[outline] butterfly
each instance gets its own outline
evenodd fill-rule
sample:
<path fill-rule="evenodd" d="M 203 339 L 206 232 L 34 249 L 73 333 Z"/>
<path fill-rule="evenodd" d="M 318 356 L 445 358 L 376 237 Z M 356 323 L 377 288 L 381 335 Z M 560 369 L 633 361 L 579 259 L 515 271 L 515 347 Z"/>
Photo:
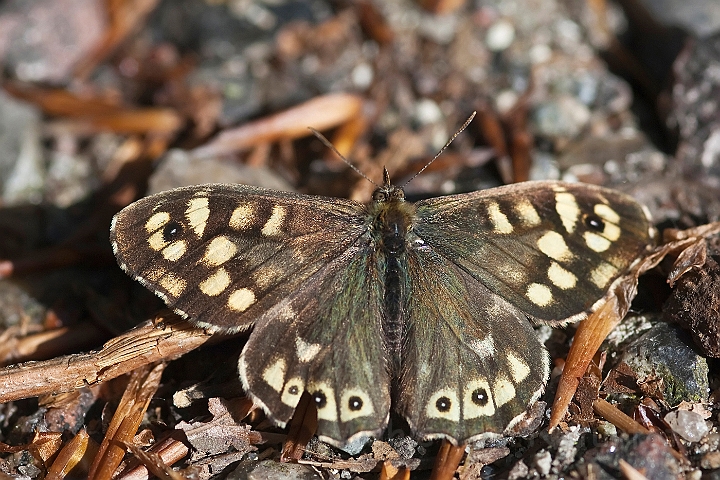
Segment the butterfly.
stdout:
<path fill-rule="evenodd" d="M 360 437 L 381 435 L 392 409 L 405 419 L 416 436 L 425 439 L 444 438 L 456 444 L 503 434 L 517 424 L 543 392 L 549 373 L 549 357 L 532 326 L 543 323 L 555 325 L 583 319 L 601 306 L 614 282 L 621 278 L 651 245 L 651 225 L 643 207 L 627 195 L 597 186 L 547 181 L 522 183 L 469 193 L 432 198 L 414 203 L 405 200 L 402 187 L 393 186 L 387 173 L 368 204 L 348 200 L 276 191 L 245 185 L 212 184 L 178 188 L 141 199 L 119 212 L 112 221 L 111 242 L 120 267 L 182 315 L 211 332 L 232 333 L 253 329 L 239 359 L 239 376 L 246 392 L 278 426 L 286 426 L 303 392 L 308 392 L 317 410 L 319 438 L 340 447 Z"/>

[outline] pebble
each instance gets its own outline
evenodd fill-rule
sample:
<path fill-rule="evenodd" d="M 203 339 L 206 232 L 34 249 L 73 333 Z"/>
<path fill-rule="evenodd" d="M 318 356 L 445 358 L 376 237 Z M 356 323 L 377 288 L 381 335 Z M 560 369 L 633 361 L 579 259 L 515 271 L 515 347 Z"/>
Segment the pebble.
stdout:
<path fill-rule="evenodd" d="M 587 106 L 574 97 L 569 95 L 561 95 L 538 105 L 534 113 L 534 119 L 537 123 L 538 132 L 542 135 L 552 138 L 557 137 L 561 137 L 571 139 L 577 136 L 585 127 L 590 119 L 590 111 Z"/>
<path fill-rule="evenodd" d="M 364 90 L 370 87 L 374 78 L 374 72 L 372 67 L 367 63 L 361 63 L 354 67 L 351 73 L 351 77 L 353 85 L 358 88 Z"/>
<path fill-rule="evenodd" d="M 503 51 L 511 45 L 515 38 L 515 30 L 513 24 L 506 20 L 499 20 L 492 25 L 491 25 L 487 31 L 485 39 L 486 46 L 490 51 L 497 52 Z"/>
<path fill-rule="evenodd" d="M 14 99 L 0 90 L 0 192 L 2 203 L 8 205 L 12 205 L 24 203 L 39 203 L 42 199 L 45 174 L 43 164 L 40 130 L 41 113 L 37 108 L 28 103 Z"/>
<path fill-rule="evenodd" d="M 684 410 L 679 410 L 668 413 L 664 418 L 673 431 L 686 440 L 693 442 L 698 442 L 710 431 L 707 424 L 701 415 L 695 412 Z"/>
<path fill-rule="evenodd" d="M 442 112 L 438 104 L 434 101 L 430 99 L 421 99 L 415 104 L 414 113 L 414 119 L 421 125 L 426 125 L 436 123 L 442 120 L 443 116 Z"/>
<path fill-rule="evenodd" d="M 690 402 L 707 402 L 709 388 L 707 360 L 696 352 L 692 346 L 693 342 L 689 335 L 678 327 L 662 322 L 657 324 L 627 346 L 622 353 L 620 360 L 628 364 L 635 373 L 639 382 L 644 382 L 650 379 L 660 377 L 663 381 L 663 395 L 666 402 L 671 405 L 676 405 L 684 400 Z"/>
<path fill-rule="evenodd" d="M 149 193 L 154 193 L 182 186 L 216 182 L 249 184 L 277 190 L 292 191 L 293 187 L 278 175 L 266 167 L 253 167 L 217 158 L 196 159 L 191 152 L 179 149 L 171 149 L 163 158 L 159 166 L 150 178 L 149 185 Z"/>
<path fill-rule="evenodd" d="M 535 455 L 534 461 L 537 472 L 542 476 L 547 476 L 550 472 L 552 464 L 552 457 L 549 451 L 545 450 L 542 450 Z"/>
<path fill-rule="evenodd" d="M 713 452 L 708 452 L 703 455 L 700 461 L 700 466 L 704 469 L 708 469 L 708 470 L 720 468 L 720 451 L 711 451 Z"/>
<path fill-rule="evenodd" d="M 270 460 L 266 460 L 258 463 L 241 463 L 240 466 L 226 477 L 229 480 L 321 480 L 322 478 L 312 467 L 305 465 L 289 463 L 282 463 Z"/>

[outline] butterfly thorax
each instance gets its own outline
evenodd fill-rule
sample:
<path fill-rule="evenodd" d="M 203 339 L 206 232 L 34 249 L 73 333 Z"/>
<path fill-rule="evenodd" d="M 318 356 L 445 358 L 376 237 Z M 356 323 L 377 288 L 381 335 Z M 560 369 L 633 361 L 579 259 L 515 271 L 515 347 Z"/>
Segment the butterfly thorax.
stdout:
<path fill-rule="evenodd" d="M 369 213 L 371 218 L 372 234 L 380 250 L 387 255 L 392 256 L 403 255 L 405 248 L 407 235 L 411 228 L 415 214 L 415 209 L 414 205 L 405 201 L 403 189 L 395 186 L 389 185 L 378 188 L 374 193 Z"/>

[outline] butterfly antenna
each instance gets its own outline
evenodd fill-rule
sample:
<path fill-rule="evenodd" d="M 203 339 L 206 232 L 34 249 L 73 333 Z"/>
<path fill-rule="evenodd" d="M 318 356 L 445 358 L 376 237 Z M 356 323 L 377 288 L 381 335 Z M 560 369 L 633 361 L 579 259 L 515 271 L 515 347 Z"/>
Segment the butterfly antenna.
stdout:
<path fill-rule="evenodd" d="M 461 133 L 465 130 L 474 118 L 477 112 L 473 111 L 469 118 L 465 122 L 460 128 L 459 130 L 455 132 L 447 142 L 433 158 L 421 169 L 406 182 L 403 184 L 403 188 L 418 176 L 434 162 L 449 146 L 457 137 Z"/>
<path fill-rule="evenodd" d="M 351 168 L 361 176 L 367 180 L 378 188 L 381 188 L 378 184 L 371 179 L 353 164 L 342 155 L 322 133 L 311 127 L 308 127 L 311 132 L 328 148 L 332 151 Z"/>

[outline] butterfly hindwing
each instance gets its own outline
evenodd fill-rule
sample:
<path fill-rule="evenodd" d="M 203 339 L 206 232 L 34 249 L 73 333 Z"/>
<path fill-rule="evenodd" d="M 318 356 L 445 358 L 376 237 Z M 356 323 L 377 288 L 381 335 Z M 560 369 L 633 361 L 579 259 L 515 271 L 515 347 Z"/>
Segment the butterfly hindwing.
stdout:
<path fill-rule="evenodd" d="M 398 407 L 418 436 L 428 438 L 447 438 L 454 442 L 463 442 L 478 436 L 503 433 L 542 393 L 548 374 L 548 355 L 524 314 L 516 307 L 491 292 L 452 262 L 429 249 L 408 253 L 408 269 L 412 283 L 408 309 L 411 320 L 403 354 Z"/>
<path fill-rule="evenodd" d="M 240 359 L 240 373 L 243 384 L 253 397 L 278 421 L 284 423 L 290 418 L 302 392 L 307 390 L 318 411 L 318 436 L 333 444 L 342 445 L 357 435 L 378 435 L 386 425 L 390 410 L 390 380 L 383 337 L 379 335 L 382 303 L 382 288 L 374 274 L 373 256 L 354 255 L 349 251 L 347 257 L 342 257 L 325 266 L 299 290 L 282 302 L 277 312 L 293 319 L 281 327 L 275 315 L 266 315 L 264 320 L 258 323 Z"/>

